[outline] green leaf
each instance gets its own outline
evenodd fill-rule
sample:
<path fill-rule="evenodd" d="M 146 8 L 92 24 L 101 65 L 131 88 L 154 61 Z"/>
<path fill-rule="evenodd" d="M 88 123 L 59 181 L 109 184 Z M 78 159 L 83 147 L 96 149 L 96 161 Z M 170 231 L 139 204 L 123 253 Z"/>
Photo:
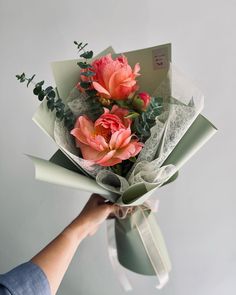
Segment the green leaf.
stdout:
<path fill-rule="evenodd" d="M 57 110 L 56 115 L 57 118 L 61 120 L 63 119 L 64 114 L 63 110 L 59 110 L 61 109 Z"/>
<path fill-rule="evenodd" d="M 146 111 L 141 114 L 142 115 L 137 118 L 136 118 L 133 124 L 133 128 L 136 134 L 142 142 L 145 142 L 150 136 L 150 130 L 155 124 L 156 117 L 160 115 L 163 109 L 163 105 L 162 105 L 161 101 L 163 101 L 161 97 L 155 98 L 157 97 L 152 97 L 151 101 Z"/>
<path fill-rule="evenodd" d="M 136 157 L 130 157 L 129 160 L 130 161 L 134 163 L 136 162 Z"/>
<path fill-rule="evenodd" d="M 93 51 L 87 51 L 83 53 L 79 56 L 86 59 L 89 59 L 93 57 Z"/>
<path fill-rule="evenodd" d="M 69 117 L 73 116 L 73 114 L 70 109 L 67 109 L 65 112 L 65 116 L 69 118 Z"/>
<path fill-rule="evenodd" d="M 93 72 L 89 70 L 85 72 L 83 72 L 80 74 L 86 77 L 91 77 L 96 75 L 97 74 Z"/>
<path fill-rule="evenodd" d="M 35 74 L 30 78 L 28 79 L 27 86 L 28 87 L 30 83 L 31 83 L 35 76 Z"/>
<path fill-rule="evenodd" d="M 45 94 L 47 94 L 54 89 L 52 88 L 54 87 L 50 86 L 48 87 L 44 90 L 45 92 Z"/>
<path fill-rule="evenodd" d="M 159 104 L 163 104 L 163 98 L 161 97 L 157 97 L 152 101 L 155 101 L 159 103 Z"/>
<path fill-rule="evenodd" d="M 91 96 L 96 96 L 97 92 L 95 89 L 88 89 L 90 90 L 86 90 L 86 92 L 89 96 L 93 97 Z"/>
<path fill-rule="evenodd" d="M 20 74 L 22 75 L 16 75 L 16 78 L 21 82 L 19 83 L 23 83 L 25 81 L 26 77 L 25 78 L 25 73 Z"/>
<path fill-rule="evenodd" d="M 66 127 L 70 130 L 74 127 L 74 119 L 73 115 L 69 116 L 66 116 L 64 119 L 64 123 Z"/>
<path fill-rule="evenodd" d="M 33 91 L 34 94 L 37 95 L 42 91 L 42 87 L 40 85 L 38 88 L 38 86 L 34 88 Z"/>
<path fill-rule="evenodd" d="M 140 114 L 136 112 L 132 112 L 130 113 L 126 116 L 124 117 L 130 119 L 134 119 L 140 116 Z"/>
<path fill-rule="evenodd" d="M 92 68 L 92 65 L 89 64 L 84 62 L 78 62 L 77 65 L 81 68 L 83 69 Z"/>
<path fill-rule="evenodd" d="M 111 167 L 111 168 L 116 174 L 121 175 L 122 175 L 122 166 L 119 164 L 117 164 Z"/>
<path fill-rule="evenodd" d="M 80 49 L 79 52 L 85 48 L 88 44 L 89 43 L 85 43 Z"/>
<path fill-rule="evenodd" d="M 57 99 L 57 101 L 55 103 L 55 107 L 57 108 L 64 109 L 65 106 L 61 99 Z"/>
<path fill-rule="evenodd" d="M 54 100 L 52 99 L 47 101 L 47 106 L 49 109 L 49 110 L 53 111 L 54 109 Z"/>
<path fill-rule="evenodd" d="M 77 41 L 74 41 L 74 44 L 77 45 L 78 50 L 81 46 L 82 44 L 82 42 L 78 43 Z"/>
<path fill-rule="evenodd" d="M 42 81 L 38 82 L 35 86 L 37 87 L 38 86 L 42 86 L 44 83 L 44 81 Z"/>
<path fill-rule="evenodd" d="M 81 87 L 85 89 L 87 89 L 91 86 L 91 82 L 85 82 L 81 81 L 80 84 Z"/>
<path fill-rule="evenodd" d="M 54 90 L 51 90 L 47 95 L 47 97 L 51 98 L 55 98 L 56 96 L 56 94 Z"/>
<path fill-rule="evenodd" d="M 40 91 L 38 95 L 38 99 L 41 101 L 44 99 L 45 95 L 44 91 L 42 91 L 44 90 Z"/>
<path fill-rule="evenodd" d="M 121 100 L 117 100 L 116 103 L 118 105 L 123 108 L 129 108 L 129 106 L 126 102 L 126 101 Z"/>
<path fill-rule="evenodd" d="M 56 96 L 56 94 L 52 86 L 47 87 L 44 91 L 44 92 L 47 97 L 47 99 L 50 98 L 55 98 Z"/>

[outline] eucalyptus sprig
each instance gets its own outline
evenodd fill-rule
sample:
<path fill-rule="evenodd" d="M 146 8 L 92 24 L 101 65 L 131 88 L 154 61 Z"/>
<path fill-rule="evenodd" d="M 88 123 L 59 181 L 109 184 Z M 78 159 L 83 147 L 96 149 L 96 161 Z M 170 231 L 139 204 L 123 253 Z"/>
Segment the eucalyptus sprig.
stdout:
<path fill-rule="evenodd" d="M 145 142 L 150 136 L 151 134 L 150 130 L 156 123 L 156 117 L 161 114 L 161 113 L 163 109 L 163 98 L 161 97 L 152 97 L 149 105 L 146 111 L 142 112 L 140 116 L 136 117 L 133 124 L 132 125 L 133 132 L 137 135 L 141 142 Z"/>
<path fill-rule="evenodd" d="M 39 82 L 36 83 L 33 81 L 35 77 L 35 74 L 29 78 L 26 77 L 25 73 L 23 73 L 19 75 L 16 75 L 17 80 L 21 83 L 27 82 L 27 88 L 30 84 L 34 84 L 33 92 L 38 98 L 39 101 L 43 101 L 45 98 L 47 101 L 47 106 L 50 111 L 54 111 L 54 109 L 56 113 L 56 117 L 61 121 L 64 120 L 64 123 L 66 127 L 70 130 L 74 127 L 75 119 L 74 115 L 73 114 L 70 109 L 66 107 L 61 98 L 57 98 L 56 91 L 52 86 L 49 86 L 45 88 L 43 88 L 44 82 L 43 80 Z"/>
<path fill-rule="evenodd" d="M 93 57 L 93 51 L 91 50 L 85 50 L 85 47 L 89 44 L 87 43 L 83 44 L 82 42 L 73 41 L 76 46 L 78 50 L 78 53 L 80 53 L 79 57 L 85 60 L 83 61 L 81 61 L 76 64 L 82 69 L 80 70 L 82 70 L 80 74 L 82 76 L 86 78 L 86 79 L 83 80 L 82 78 L 80 81 L 80 85 L 90 97 L 96 97 L 97 93 L 98 92 L 94 89 L 91 89 L 92 83 L 92 78 L 95 74 L 94 70 L 93 72 L 92 69 L 93 68 L 92 65 L 87 61 Z M 82 50 L 82 54 L 81 52 Z"/>

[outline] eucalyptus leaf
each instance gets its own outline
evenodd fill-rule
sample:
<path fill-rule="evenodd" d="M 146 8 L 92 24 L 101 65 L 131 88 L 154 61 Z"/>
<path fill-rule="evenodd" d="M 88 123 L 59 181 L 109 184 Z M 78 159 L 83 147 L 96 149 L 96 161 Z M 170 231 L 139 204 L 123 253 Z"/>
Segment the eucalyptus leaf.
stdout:
<path fill-rule="evenodd" d="M 53 111 L 54 109 L 54 100 L 48 100 L 47 102 L 47 106 L 49 110 Z"/>
<path fill-rule="evenodd" d="M 56 96 L 56 94 L 54 90 L 51 90 L 47 95 L 47 97 L 51 98 L 55 98 Z"/>
<path fill-rule="evenodd" d="M 86 59 L 89 59 L 93 57 L 93 51 L 87 51 L 83 53 L 79 56 Z"/>
<path fill-rule="evenodd" d="M 85 48 L 88 44 L 89 43 L 85 43 L 82 47 L 82 42 L 81 44 L 81 49 L 80 47 L 79 52 Z"/>
<path fill-rule="evenodd" d="M 96 75 L 96 73 L 89 70 L 85 72 L 80 73 L 82 74 L 80 75 L 87 77 L 91 77 Z"/>
<path fill-rule="evenodd" d="M 43 90 L 41 90 L 38 95 L 38 99 L 41 101 L 44 99 L 45 95 L 45 94 Z"/>
<path fill-rule="evenodd" d="M 81 87 L 85 89 L 87 89 L 92 85 L 90 84 L 92 83 L 88 82 L 81 81 L 80 84 Z"/>
<path fill-rule="evenodd" d="M 90 96 L 95 96 L 97 93 L 98 92 L 94 89 L 89 90 L 91 89 L 87 90 L 86 89 L 86 93 Z"/>
<path fill-rule="evenodd" d="M 33 89 L 33 93 L 36 95 L 37 95 L 42 91 L 42 87 L 36 87 Z"/>
<path fill-rule="evenodd" d="M 84 62 L 78 62 L 77 64 L 80 68 L 85 69 L 91 68 L 93 67 L 89 64 Z"/>
<path fill-rule="evenodd" d="M 35 76 L 35 74 L 30 78 L 28 79 L 27 86 L 28 87 L 30 83 L 31 83 Z"/>
<path fill-rule="evenodd" d="M 137 136 L 139 137 L 140 141 L 144 142 L 147 140 L 151 133 L 150 134 L 150 129 L 155 125 L 155 121 L 157 116 L 160 115 L 163 109 L 163 102 L 162 98 L 158 97 L 152 97 L 149 105 L 146 111 L 142 112 L 141 116 L 140 116 L 136 118 L 133 125 L 133 129 Z"/>
<path fill-rule="evenodd" d="M 44 81 L 41 81 L 39 82 L 35 85 L 36 87 L 41 86 L 44 84 Z"/>

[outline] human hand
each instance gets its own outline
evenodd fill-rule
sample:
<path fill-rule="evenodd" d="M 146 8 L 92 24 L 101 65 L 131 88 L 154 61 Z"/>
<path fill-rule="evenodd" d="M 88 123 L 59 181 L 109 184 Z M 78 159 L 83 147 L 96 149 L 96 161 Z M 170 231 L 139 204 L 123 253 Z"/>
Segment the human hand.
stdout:
<path fill-rule="evenodd" d="M 92 194 L 90 198 L 79 215 L 72 223 L 69 227 L 77 227 L 79 231 L 79 235 L 81 239 L 82 239 L 89 235 L 90 236 L 96 233 L 101 223 L 114 212 L 115 207 L 112 203 L 105 202 L 105 199 L 97 194 Z"/>

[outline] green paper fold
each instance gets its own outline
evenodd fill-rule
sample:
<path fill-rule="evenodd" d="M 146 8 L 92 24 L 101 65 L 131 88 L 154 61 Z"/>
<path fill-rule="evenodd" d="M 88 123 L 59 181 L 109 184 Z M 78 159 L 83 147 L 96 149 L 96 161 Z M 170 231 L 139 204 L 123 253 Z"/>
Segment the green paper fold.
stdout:
<path fill-rule="evenodd" d="M 69 187 L 83 190 L 88 192 L 100 194 L 107 197 L 111 196 L 111 193 L 104 189 L 99 186 L 96 181 L 82 174 L 78 170 L 77 172 L 67 169 L 52 162 L 28 155 L 29 158 L 31 159 L 35 166 L 35 175 L 36 179 L 47 182 L 55 184 L 63 185 Z"/>

